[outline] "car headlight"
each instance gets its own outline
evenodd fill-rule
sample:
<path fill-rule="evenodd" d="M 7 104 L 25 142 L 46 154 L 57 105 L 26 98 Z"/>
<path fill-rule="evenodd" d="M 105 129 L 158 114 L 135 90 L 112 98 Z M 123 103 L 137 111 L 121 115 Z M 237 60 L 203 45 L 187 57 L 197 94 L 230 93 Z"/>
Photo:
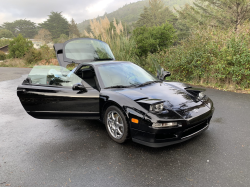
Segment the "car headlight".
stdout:
<path fill-rule="evenodd" d="M 205 96 L 204 92 L 200 92 L 198 95 L 198 99 L 200 100 L 204 98 Z"/>
<path fill-rule="evenodd" d="M 156 104 L 150 105 L 150 111 L 155 112 L 161 112 L 164 108 L 164 103 L 158 103 L 160 104 Z"/>
<path fill-rule="evenodd" d="M 165 123 L 153 123 L 152 127 L 155 128 L 170 127 L 182 126 L 177 124 L 179 123 L 177 122 L 169 122 Z"/>

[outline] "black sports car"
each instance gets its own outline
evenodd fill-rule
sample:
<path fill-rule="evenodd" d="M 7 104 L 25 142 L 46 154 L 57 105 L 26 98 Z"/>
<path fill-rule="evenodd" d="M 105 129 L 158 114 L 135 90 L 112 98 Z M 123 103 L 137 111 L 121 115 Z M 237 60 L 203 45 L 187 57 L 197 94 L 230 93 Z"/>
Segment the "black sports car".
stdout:
<path fill-rule="evenodd" d="M 109 136 L 116 142 L 121 143 L 130 138 L 135 142 L 152 147 L 161 147 L 181 142 L 189 139 L 199 134 L 207 129 L 214 111 L 213 102 L 204 94 L 202 89 L 197 89 L 182 83 L 165 81 L 165 78 L 171 74 L 160 68 L 156 77 L 155 77 L 134 63 L 122 61 L 116 61 L 108 45 L 100 40 L 85 38 L 71 39 L 63 44 L 55 44 L 54 47 L 60 66 L 35 66 L 31 71 L 27 78 L 17 89 L 17 94 L 24 108 L 30 116 L 40 119 L 60 119 L 64 118 L 77 119 L 97 119 L 101 121 L 105 124 Z M 71 71 L 65 67 L 70 64 L 75 64 L 75 68 Z"/>

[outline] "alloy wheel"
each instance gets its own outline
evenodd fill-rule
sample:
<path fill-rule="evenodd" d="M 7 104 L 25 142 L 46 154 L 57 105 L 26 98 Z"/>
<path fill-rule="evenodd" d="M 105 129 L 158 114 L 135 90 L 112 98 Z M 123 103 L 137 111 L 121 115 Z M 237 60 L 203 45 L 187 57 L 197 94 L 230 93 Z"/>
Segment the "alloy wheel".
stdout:
<path fill-rule="evenodd" d="M 123 137 L 124 131 L 124 126 L 123 121 L 121 117 L 118 113 L 119 112 L 114 111 L 110 111 L 107 116 L 107 126 L 109 131 L 113 138 L 117 139 L 121 139 Z"/>

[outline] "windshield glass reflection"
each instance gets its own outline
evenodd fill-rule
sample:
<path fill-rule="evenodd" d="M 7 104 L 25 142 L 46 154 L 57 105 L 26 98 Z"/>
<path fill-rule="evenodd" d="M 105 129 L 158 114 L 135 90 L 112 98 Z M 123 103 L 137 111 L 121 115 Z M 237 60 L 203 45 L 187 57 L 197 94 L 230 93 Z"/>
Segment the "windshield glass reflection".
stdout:
<path fill-rule="evenodd" d="M 159 81 L 159 80 L 140 67 L 132 63 L 126 62 L 122 62 L 124 63 L 118 62 L 120 63 L 115 63 L 99 65 L 97 67 L 104 85 L 106 88 L 111 87 L 118 86 L 122 87 L 123 86 L 137 86 L 143 84 L 147 82 L 155 81 Z"/>
<path fill-rule="evenodd" d="M 66 58 L 76 61 L 92 61 L 109 60 L 113 60 L 115 59 L 110 48 L 108 44 L 99 40 L 93 39 L 89 39 L 84 38 L 80 39 L 74 40 L 68 42 L 65 46 L 64 52 Z"/>

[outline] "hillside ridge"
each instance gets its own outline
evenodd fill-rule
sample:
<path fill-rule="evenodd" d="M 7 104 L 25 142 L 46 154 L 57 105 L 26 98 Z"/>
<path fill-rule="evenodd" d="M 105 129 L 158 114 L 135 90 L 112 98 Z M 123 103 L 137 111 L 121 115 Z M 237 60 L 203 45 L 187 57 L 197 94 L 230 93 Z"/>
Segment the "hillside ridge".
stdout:
<path fill-rule="evenodd" d="M 106 16 L 111 22 L 115 17 L 117 20 L 121 20 L 121 21 L 128 24 L 129 25 L 137 21 L 141 13 L 143 12 L 144 6 L 148 6 L 148 0 L 143 0 L 141 1 L 134 2 L 132 3 L 126 4 L 118 9 L 110 13 L 106 13 L 102 16 L 97 17 L 96 19 L 104 18 Z M 183 7 L 186 4 L 190 4 L 195 0 L 163 0 L 163 1 L 167 7 L 168 6 L 170 9 Z M 88 28 L 90 19 L 89 20 L 85 20 L 82 22 L 78 24 L 78 27 L 81 33 L 82 31 Z"/>

